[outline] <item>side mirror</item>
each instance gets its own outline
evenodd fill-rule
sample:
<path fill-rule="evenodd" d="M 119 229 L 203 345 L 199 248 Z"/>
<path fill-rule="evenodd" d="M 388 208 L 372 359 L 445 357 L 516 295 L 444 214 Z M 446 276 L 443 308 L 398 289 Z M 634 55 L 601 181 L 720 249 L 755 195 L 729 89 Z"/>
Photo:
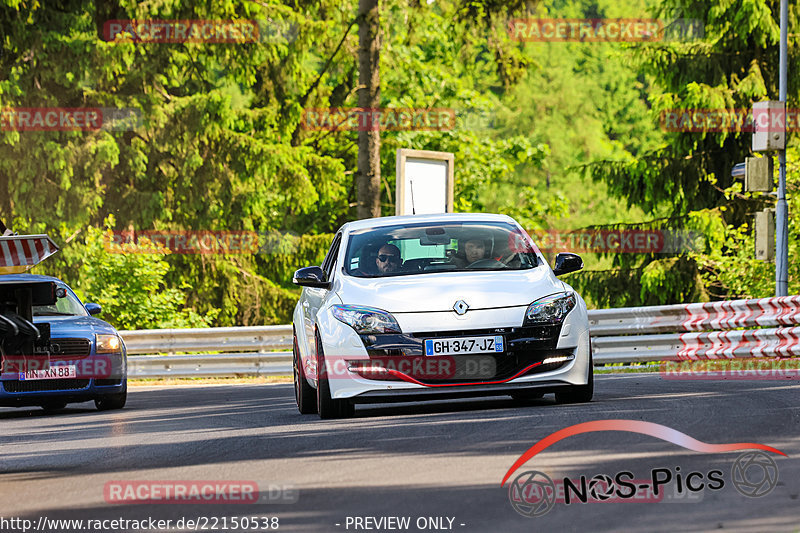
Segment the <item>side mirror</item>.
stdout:
<path fill-rule="evenodd" d="M 581 270 L 584 266 L 581 257 L 572 253 L 559 253 L 555 259 L 555 266 L 553 270 L 554 274 L 557 276 Z"/>
<path fill-rule="evenodd" d="M 299 269 L 294 273 L 292 280 L 293 283 L 300 286 L 330 289 L 330 283 L 326 278 L 324 271 L 318 266 L 312 266 Z"/>
<path fill-rule="evenodd" d="M 102 309 L 102 308 L 99 304 L 95 303 L 86 303 L 84 307 L 86 308 L 87 312 L 91 315 L 97 315 L 101 313 Z"/>

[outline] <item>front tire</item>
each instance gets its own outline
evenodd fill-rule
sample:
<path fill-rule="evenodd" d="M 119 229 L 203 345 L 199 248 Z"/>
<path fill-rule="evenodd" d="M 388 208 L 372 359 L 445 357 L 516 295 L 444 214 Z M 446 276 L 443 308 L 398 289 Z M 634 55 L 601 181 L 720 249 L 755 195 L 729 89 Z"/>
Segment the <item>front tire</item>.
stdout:
<path fill-rule="evenodd" d="M 333 399 L 331 395 L 327 370 L 325 363 L 321 339 L 317 331 L 315 337 L 317 364 L 317 387 L 316 391 L 317 403 L 317 411 L 321 419 L 332 419 L 352 416 L 354 413 L 354 406 L 348 399 Z"/>
<path fill-rule="evenodd" d="M 95 405 L 97 409 L 101 411 L 110 410 L 116 410 L 121 409 L 125 406 L 127 398 L 127 381 L 125 381 L 125 385 L 123 391 L 119 393 L 109 394 L 103 395 L 95 399 Z"/>
<path fill-rule="evenodd" d="M 309 384 L 305 376 L 301 361 L 296 335 L 293 335 L 293 369 L 294 387 L 296 402 L 300 414 L 312 414 L 317 413 L 316 394 L 314 389 Z"/>
<path fill-rule="evenodd" d="M 555 392 L 555 398 L 557 403 L 563 404 L 586 403 L 591 401 L 593 396 L 593 358 L 590 344 L 589 352 L 588 379 L 586 385 L 571 386 L 568 390 L 561 392 Z"/>

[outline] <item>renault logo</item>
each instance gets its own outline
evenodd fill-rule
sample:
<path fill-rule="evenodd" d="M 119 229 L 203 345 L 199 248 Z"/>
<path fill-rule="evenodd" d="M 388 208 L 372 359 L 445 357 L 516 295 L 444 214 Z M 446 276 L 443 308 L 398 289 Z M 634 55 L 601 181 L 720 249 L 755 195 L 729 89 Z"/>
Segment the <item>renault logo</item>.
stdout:
<path fill-rule="evenodd" d="M 453 309 L 458 315 L 463 315 L 468 311 L 469 307 L 469 305 L 465 302 L 463 300 L 459 300 L 454 304 Z"/>

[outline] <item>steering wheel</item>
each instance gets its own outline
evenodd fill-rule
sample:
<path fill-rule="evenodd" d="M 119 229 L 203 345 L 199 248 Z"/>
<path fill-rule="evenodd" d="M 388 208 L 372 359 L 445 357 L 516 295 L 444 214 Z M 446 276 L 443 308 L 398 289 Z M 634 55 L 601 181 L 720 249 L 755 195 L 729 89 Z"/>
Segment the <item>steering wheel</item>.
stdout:
<path fill-rule="evenodd" d="M 503 263 L 492 258 L 484 258 L 470 264 L 465 268 L 480 268 L 501 269 L 505 267 Z"/>

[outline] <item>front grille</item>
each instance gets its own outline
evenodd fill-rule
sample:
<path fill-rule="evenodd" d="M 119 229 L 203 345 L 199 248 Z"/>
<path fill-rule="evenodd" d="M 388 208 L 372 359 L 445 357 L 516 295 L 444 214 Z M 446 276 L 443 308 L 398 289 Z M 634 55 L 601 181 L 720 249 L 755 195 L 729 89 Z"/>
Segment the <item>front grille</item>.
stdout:
<path fill-rule="evenodd" d="M 370 357 L 377 358 L 411 356 L 424 357 L 423 339 L 450 337 L 468 337 L 504 335 L 505 352 L 500 354 L 480 354 L 480 357 L 493 358 L 494 376 L 477 379 L 468 377 L 460 378 L 438 378 L 426 379 L 420 376 L 412 376 L 424 384 L 438 384 L 468 382 L 489 382 L 506 380 L 514 376 L 528 367 L 549 357 L 568 355 L 572 354 L 572 350 L 556 350 L 561 329 L 561 325 L 547 326 L 501 328 L 401 334 L 362 335 L 361 338 Z M 568 362 L 544 365 L 539 365 L 529 370 L 526 374 L 552 371 Z M 460 366 L 459 357 L 476 357 L 453 355 L 448 356 L 456 360 L 456 365 Z"/>
<path fill-rule="evenodd" d="M 14 380 L 1 382 L 6 392 L 13 393 L 40 392 L 67 390 L 78 390 L 88 388 L 90 379 L 47 379 L 43 380 L 38 380 L 20 381 Z"/>
<path fill-rule="evenodd" d="M 544 339 L 545 338 L 557 338 L 561 328 L 561 325 L 547 325 L 543 326 L 512 327 L 504 328 L 493 328 L 469 330 L 463 330 L 441 331 L 416 333 L 412 334 L 415 338 L 425 339 L 430 338 L 471 336 L 481 336 L 502 334 L 512 338 L 524 337 Z"/>
<path fill-rule="evenodd" d="M 91 344 L 89 340 L 84 338 L 51 338 L 50 345 L 51 360 L 56 358 L 73 357 L 85 357 L 90 355 L 91 351 Z"/>

